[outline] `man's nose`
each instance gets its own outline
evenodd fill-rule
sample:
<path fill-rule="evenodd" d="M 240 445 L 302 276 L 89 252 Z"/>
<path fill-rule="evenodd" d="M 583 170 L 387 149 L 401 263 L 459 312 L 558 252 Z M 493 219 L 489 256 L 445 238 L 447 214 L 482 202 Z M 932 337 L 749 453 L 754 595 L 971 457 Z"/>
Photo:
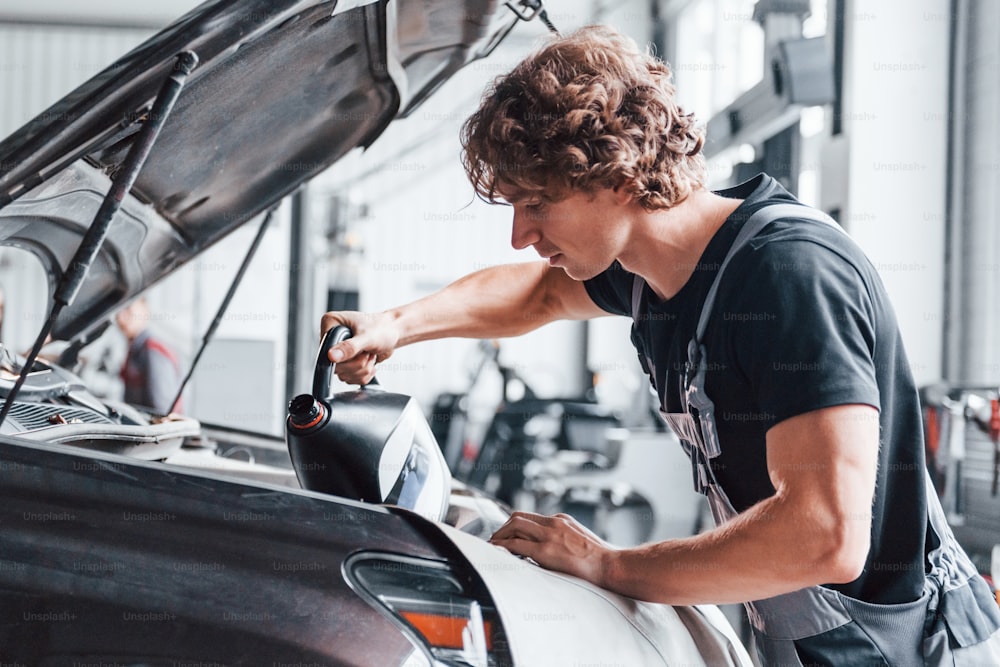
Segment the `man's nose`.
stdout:
<path fill-rule="evenodd" d="M 511 244 L 514 249 L 518 250 L 526 248 L 538 242 L 541 238 L 537 225 L 530 217 L 519 211 L 515 208 L 512 227 Z"/>

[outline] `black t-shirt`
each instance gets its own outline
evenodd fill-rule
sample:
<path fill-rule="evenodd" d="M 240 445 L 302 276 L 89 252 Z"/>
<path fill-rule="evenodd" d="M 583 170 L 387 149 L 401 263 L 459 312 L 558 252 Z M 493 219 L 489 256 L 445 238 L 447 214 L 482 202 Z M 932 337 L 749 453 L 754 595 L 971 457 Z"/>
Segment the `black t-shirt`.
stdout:
<path fill-rule="evenodd" d="M 828 586 L 853 597 L 876 603 L 906 602 L 921 596 L 927 522 L 922 422 L 917 392 L 904 351 L 895 316 L 877 272 L 858 247 L 846 234 L 823 222 L 790 218 L 771 223 L 732 258 L 723 276 L 704 339 L 707 354 L 706 393 L 713 400 L 722 454 L 712 463 L 717 479 L 737 511 L 741 512 L 775 493 L 766 469 L 765 433 L 770 427 L 790 417 L 821 408 L 847 404 L 867 404 L 879 409 L 881 434 L 870 552 L 862 576 L 849 584 Z M 795 202 L 794 198 L 773 178 L 762 174 L 742 184 L 717 194 L 744 200 L 713 237 L 687 283 L 673 298 L 662 301 L 646 286 L 631 337 L 640 355 L 653 360 L 652 380 L 667 411 L 683 412 L 680 395 L 681 372 L 706 294 L 743 221 L 765 204 Z M 607 312 L 631 316 L 633 275 L 617 264 L 584 284 L 593 301 Z"/>

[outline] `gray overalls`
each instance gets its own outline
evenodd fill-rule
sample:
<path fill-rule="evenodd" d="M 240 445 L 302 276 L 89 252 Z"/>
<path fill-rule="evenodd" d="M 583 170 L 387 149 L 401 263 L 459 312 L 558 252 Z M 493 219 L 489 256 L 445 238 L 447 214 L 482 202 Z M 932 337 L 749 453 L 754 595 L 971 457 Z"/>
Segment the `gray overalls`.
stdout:
<path fill-rule="evenodd" d="M 854 599 L 832 589 L 817 586 L 745 604 L 762 661 L 769 667 L 798 667 L 815 664 L 849 667 L 857 665 L 894 667 L 954 665 L 961 667 L 1000 666 L 1000 613 L 985 582 L 979 575 L 948 527 L 936 493 L 927 475 L 927 502 L 930 525 L 941 545 L 927 556 L 928 573 L 921 598 L 902 604 L 873 604 Z M 669 413 L 661 406 L 661 414 L 679 439 L 692 463 L 695 489 L 707 496 L 717 526 L 738 514 L 717 482 L 709 462 L 721 453 L 711 399 L 705 393 L 706 350 L 702 342 L 722 275 L 733 255 L 773 220 L 783 217 L 804 218 L 836 225 L 830 218 L 815 210 L 799 204 L 779 204 L 766 206 L 750 216 L 741 229 L 721 265 L 702 308 L 694 338 L 689 342 L 682 386 L 683 413 Z M 644 280 L 636 275 L 632 295 L 632 316 L 638 322 Z M 800 656 L 793 641 L 809 638 L 809 657 Z M 651 377 L 656 378 L 651 358 L 646 358 Z"/>

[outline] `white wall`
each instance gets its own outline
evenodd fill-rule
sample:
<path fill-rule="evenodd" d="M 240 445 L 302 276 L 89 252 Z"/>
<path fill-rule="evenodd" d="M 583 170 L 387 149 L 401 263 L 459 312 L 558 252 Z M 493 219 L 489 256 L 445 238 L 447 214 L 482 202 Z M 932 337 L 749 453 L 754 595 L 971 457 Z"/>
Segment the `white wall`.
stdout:
<path fill-rule="evenodd" d="M 165 25 L 201 3 L 193 0 L 161 0 L 137 3 L 131 0 L 90 0 L 83 2 L 76 0 L 37 0 L 33 2 L 20 2 L 16 0 L 0 0 L 0 23 L 7 21 L 58 23 L 69 25 L 127 26 L 154 28 Z"/>
<path fill-rule="evenodd" d="M 855 0 L 847 4 L 845 80 L 843 117 L 844 135 L 829 145 L 822 168 L 821 204 L 826 208 L 841 207 L 843 224 L 865 250 L 880 273 L 895 307 L 915 378 L 920 384 L 940 378 L 943 313 L 944 245 L 947 121 L 949 0 L 922 0 L 912 3 L 868 3 Z"/>
<path fill-rule="evenodd" d="M 57 101 L 74 88 L 110 64 L 150 35 L 152 31 L 144 29 L 79 28 L 75 27 L 4 24 L 0 20 L 0 92 L 0 137 L 6 137 Z"/>

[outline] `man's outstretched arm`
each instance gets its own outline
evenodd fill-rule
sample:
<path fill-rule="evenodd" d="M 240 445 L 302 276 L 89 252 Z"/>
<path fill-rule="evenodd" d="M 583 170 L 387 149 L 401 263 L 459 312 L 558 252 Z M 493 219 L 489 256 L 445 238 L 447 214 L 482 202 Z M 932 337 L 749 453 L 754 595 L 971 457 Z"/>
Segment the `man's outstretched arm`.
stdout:
<path fill-rule="evenodd" d="M 877 410 L 866 405 L 845 405 L 812 411 L 786 420 L 772 427 L 767 434 L 768 473 L 777 492 L 722 526 L 699 535 L 619 550 L 605 543 L 570 518 L 517 513 L 490 540 L 516 553 L 530 557 L 542 566 L 576 575 L 607 589 L 639 599 L 672 604 L 731 603 L 763 599 L 818 584 L 847 583 L 861 575 L 870 545 L 871 515 L 877 465 L 879 426 Z"/>
<path fill-rule="evenodd" d="M 488 338 L 517 336 L 559 319 L 584 319 L 608 315 L 591 300 L 582 283 L 568 277 L 562 269 L 550 267 L 545 261 L 495 266 L 469 274 L 435 293 L 411 303 L 379 313 L 329 312 L 322 317 L 321 328 L 323 333 L 337 325 L 349 326 L 354 336 L 331 349 L 330 359 L 337 364 L 337 375 L 348 383 L 366 383 L 374 374 L 374 364 L 388 358 L 396 348 L 416 342 L 447 337 Z"/>

